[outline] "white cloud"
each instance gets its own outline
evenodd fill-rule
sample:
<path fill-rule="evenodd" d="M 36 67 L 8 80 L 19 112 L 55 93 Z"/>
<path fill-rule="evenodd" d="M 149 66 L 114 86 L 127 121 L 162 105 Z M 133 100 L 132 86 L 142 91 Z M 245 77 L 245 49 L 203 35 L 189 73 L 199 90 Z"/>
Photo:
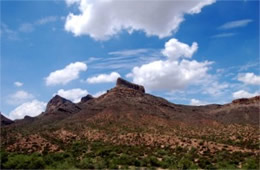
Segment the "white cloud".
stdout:
<path fill-rule="evenodd" d="M 251 93 L 244 90 L 240 90 L 238 91 L 237 91 L 232 94 L 234 99 L 241 98 L 248 98 L 253 97 L 259 95 L 259 92 Z"/>
<path fill-rule="evenodd" d="M 68 6 L 72 5 L 76 3 L 79 3 L 81 1 L 79 0 L 65 0 L 65 1 Z"/>
<path fill-rule="evenodd" d="M 220 38 L 231 37 L 236 35 L 236 33 L 222 33 L 218 34 L 211 36 L 211 38 Z"/>
<path fill-rule="evenodd" d="M 75 88 L 75 89 L 66 90 L 62 89 L 58 90 L 59 91 L 55 94 L 58 94 L 60 96 L 72 101 L 72 102 L 76 103 L 80 102 L 81 98 L 87 95 L 89 93 L 87 92 L 89 91 L 78 88 Z"/>
<path fill-rule="evenodd" d="M 96 93 L 92 96 L 94 97 L 98 97 L 106 93 L 106 91 L 100 91 Z"/>
<path fill-rule="evenodd" d="M 165 44 L 165 49 L 161 52 L 170 59 L 173 60 L 175 60 L 181 57 L 191 58 L 193 54 L 197 51 L 198 47 L 198 44 L 195 42 L 193 42 L 191 47 L 190 48 L 187 44 L 180 42 L 176 39 L 172 38 L 167 42 Z"/>
<path fill-rule="evenodd" d="M 45 110 L 46 104 L 47 103 L 36 100 L 32 100 L 34 101 L 24 103 L 17 107 L 12 111 L 10 112 L 9 117 L 12 119 L 21 119 L 25 117 L 26 115 L 34 117 L 38 115 Z"/>
<path fill-rule="evenodd" d="M 142 65 L 139 67 L 134 67 L 131 73 L 126 76 L 128 77 L 132 77 L 134 82 L 135 83 L 143 85 L 148 89 L 153 90 L 170 90 L 170 91 L 184 88 L 189 85 L 193 85 L 198 84 L 205 80 L 206 80 L 210 77 L 207 72 L 212 62 L 205 61 L 203 62 L 199 62 L 195 60 L 189 60 L 183 59 L 179 61 L 177 60 L 172 60 L 169 56 L 167 60 L 158 60 Z M 170 52 L 165 54 L 174 58 L 178 58 L 183 56 L 190 57 L 197 49 L 195 42 L 194 45 L 190 47 L 186 44 L 181 43 L 175 40 L 175 43 L 171 43 L 171 49 L 175 49 L 175 50 L 178 55 L 171 54 Z M 171 41 L 173 40 L 169 40 L 166 44 Z M 180 45 L 185 48 L 180 48 Z M 175 48 L 174 45 L 178 46 Z M 162 50 L 165 51 L 167 50 Z"/>
<path fill-rule="evenodd" d="M 1 21 L 0 34 L 1 32 L 0 36 L 1 38 L 3 37 L 7 37 L 8 40 L 13 40 L 17 41 L 15 40 L 20 40 L 20 39 L 17 32 L 9 28 L 9 26 L 5 24 L 2 22 Z"/>
<path fill-rule="evenodd" d="M 200 13 L 202 8 L 215 2 L 215 0 L 180 1 L 163 1 L 159 0 L 147 1 L 129 1 L 131 0 L 123 1 L 114 0 L 104 1 L 72 0 L 66 0 L 68 6 L 73 4 L 77 5 L 80 12 L 80 14 L 69 13 L 66 19 L 65 30 L 71 32 L 76 36 L 87 35 L 97 40 L 105 40 L 118 33 L 123 30 L 127 30 L 130 34 L 134 31 L 144 31 L 149 36 L 154 35 L 161 38 L 172 35 L 172 33 L 177 31 L 180 23 L 184 21 L 184 14 L 193 14 Z"/>
<path fill-rule="evenodd" d="M 52 85 L 56 85 L 60 84 L 64 85 L 75 79 L 79 78 L 79 73 L 82 71 L 86 71 L 87 69 L 87 65 L 85 63 L 81 62 L 76 62 L 68 65 L 63 69 L 57 70 L 53 72 L 52 71 L 46 79 L 46 85 L 48 86 Z"/>
<path fill-rule="evenodd" d="M 18 81 L 14 82 L 14 84 L 16 87 L 20 87 L 24 85 L 22 84 L 24 83 Z"/>
<path fill-rule="evenodd" d="M 254 20 L 248 19 L 242 19 L 244 20 L 240 20 L 232 21 L 228 22 L 219 27 L 219 29 L 230 29 L 240 27 L 244 27 L 248 25 L 249 23 L 253 21 Z"/>
<path fill-rule="evenodd" d="M 238 76 L 238 80 L 246 84 L 253 85 L 260 85 L 260 76 L 258 76 L 253 73 L 245 73 L 243 74 L 239 74 Z"/>
<path fill-rule="evenodd" d="M 43 25 L 48 23 L 57 21 L 58 17 L 54 16 L 47 16 L 49 17 L 42 18 L 36 21 L 35 24 L 38 25 Z"/>
<path fill-rule="evenodd" d="M 13 105 L 18 105 L 25 102 L 30 100 L 34 98 L 35 97 L 31 94 L 25 91 L 21 90 L 20 90 L 15 93 L 8 96 L 7 103 Z"/>
<path fill-rule="evenodd" d="M 191 99 L 191 100 L 190 104 L 195 106 L 206 105 L 209 103 L 205 102 L 195 99 Z"/>
<path fill-rule="evenodd" d="M 34 31 L 34 27 L 33 24 L 29 23 L 24 23 L 19 26 L 19 31 L 24 32 L 30 32 Z"/>
<path fill-rule="evenodd" d="M 139 55 L 145 53 L 146 53 L 150 50 L 148 49 L 130 49 L 132 50 L 129 50 L 115 51 L 107 53 L 110 55 L 125 56 L 134 56 Z"/>
<path fill-rule="evenodd" d="M 228 83 L 218 83 L 218 82 L 213 80 L 213 81 L 207 80 L 209 81 L 205 81 L 207 82 L 203 83 L 202 87 L 204 88 L 202 88 L 203 92 L 201 93 L 205 94 L 209 94 L 213 96 L 218 96 L 224 93 L 230 86 Z"/>
<path fill-rule="evenodd" d="M 99 83 L 105 83 L 114 82 L 116 81 L 119 76 L 120 78 L 120 74 L 116 72 L 113 72 L 109 74 L 101 74 L 97 76 L 92 77 L 87 79 L 87 82 L 92 84 Z"/>

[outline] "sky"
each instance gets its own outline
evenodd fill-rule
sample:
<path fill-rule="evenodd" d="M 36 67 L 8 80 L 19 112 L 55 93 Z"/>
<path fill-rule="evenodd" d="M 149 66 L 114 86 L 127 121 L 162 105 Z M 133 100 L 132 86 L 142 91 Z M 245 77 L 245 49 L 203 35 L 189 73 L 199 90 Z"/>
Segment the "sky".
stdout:
<path fill-rule="evenodd" d="M 223 104 L 238 98 L 252 97 L 260 94 L 259 53 L 259 1 L 249 0 L 234 0 L 230 1 L 224 0 L 169 1 L 153 0 L 138 1 L 134 0 L 65 0 L 43 0 L 39 1 L 21 0 L 1 0 L 1 25 L 0 30 L 1 46 L 1 102 L 0 111 L 11 119 L 21 119 L 26 115 L 37 116 L 44 110 L 49 100 L 56 94 L 68 99 L 76 103 L 80 101 L 80 98 L 89 94 L 98 97 L 114 86 L 117 78 L 121 77 L 135 83 L 143 85 L 148 93 L 162 97 L 176 104 L 195 105 L 202 105 L 214 103 Z"/>

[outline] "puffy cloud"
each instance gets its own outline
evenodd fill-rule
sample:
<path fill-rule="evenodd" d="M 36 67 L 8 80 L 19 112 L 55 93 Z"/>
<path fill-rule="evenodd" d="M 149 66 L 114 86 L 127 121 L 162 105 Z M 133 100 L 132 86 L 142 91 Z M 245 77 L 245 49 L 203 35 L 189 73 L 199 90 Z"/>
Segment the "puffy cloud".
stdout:
<path fill-rule="evenodd" d="M 242 19 L 244 20 L 240 20 L 232 21 L 228 22 L 219 27 L 219 29 L 230 29 L 240 27 L 244 27 L 248 25 L 249 23 L 253 21 L 254 20 L 248 19 Z"/>
<path fill-rule="evenodd" d="M 195 99 L 191 99 L 191 100 L 190 104 L 195 106 L 206 105 L 209 103 L 205 102 Z"/>
<path fill-rule="evenodd" d="M 14 84 L 16 87 L 20 87 L 24 85 L 22 84 L 24 83 L 18 81 L 14 82 Z"/>
<path fill-rule="evenodd" d="M 25 102 L 30 100 L 34 98 L 35 97 L 31 94 L 25 91 L 21 90 L 20 90 L 16 92 L 15 93 L 8 96 L 7 103 L 13 105 L 18 105 Z"/>
<path fill-rule="evenodd" d="M 106 91 L 100 91 L 98 92 L 93 95 L 94 97 L 98 97 L 106 93 Z"/>
<path fill-rule="evenodd" d="M 241 98 L 248 98 L 253 97 L 259 95 L 259 92 L 251 93 L 244 90 L 240 90 L 238 91 L 237 91 L 232 94 L 234 99 Z"/>
<path fill-rule="evenodd" d="M 120 74 L 116 72 L 113 72 L 109 74 L 101 74 L 97 76 L 92 77 L 87 79 L 87 82 L 92 84 L 97 83 L 105 83 L 114 82 L 116 81 L 119 76 L 120 78 Z"/>
<path fill-rule="evenodd" d="M 239 74 L 238 76 L 238 80 L 246 84 L 253 85 L 260 85 L 260 76 L 258 76 L 253 73 L 247 73 L 243 74 Z"/>
<path fill-rule="evenodd" d="M 24 103 L 17 107 L 12 111 L 10 112 L 9 117 L 12 119 L 20 119 L 24 118 L 24 116 L 28 115 L 33 117 L 38 115 L 44 111 L 47 103 L 36 100 L 32 100 L 34 101 Z"/>
<path fill-rule="evenodd" d="M 184 19 L 184 14 L 195 14 L 200 13 L 202 8 L 215 2 L 215 0 L 178 1 L 163 1 L 159 0 L 147 1 L 133 1 L 131 0 L 123 1 L 114 0 L 104 1 L 74 0 L 67 0 L 67 5 L 77 4 L 80 13 L 78 14 L 69 13 L 66 19 L 65 30 L 72 32 L 75 36 L 86 35 L 98 40 L 105 40 L 118 33 L 122 30 L 126 30 L 130 33 L 134 31 L 144 31 L 149 36 L 154 35 L 161 38 L 172 35 L 172 32 L 176 32 L 180 24 Z"/>
<path fill-rule="evenodd" d="M 87 95 L 89 93 L 87 92 L 89 91 L 78 88 L 75 88 L 75 89 L 66 90 L 62 89 L 58 90 L 57 94 L 60 96 L 72 101 L 72 102 L 76 103 L 80 102 L 81 98 Z"/>
<path fill-rule="evenodd" d="M 87 69 L 87 65 L 85 63 L 81 62 L 76 62 L 68 65 L 63 69 L 57 70 L 53 72 L 52 71 L 46 79 L 46 85 L 48 86 L 52 85 L 56 85 L 60 84 L 64 85 L 75 79 L 79 78 L 79 73 L 82 71 L 86 71 Z"/>
<path fill-rule="evenodd" d="M 167 42 L 165 44 L 165 49 L 161 52 L 170 59 L 173 60 L 175 60 L 181 57 L 191 58 L 194 53 L 195 52 L 196 52 L 198 48 L 198 45 L 195 41 L 190 48 L 187 44 L 180 42 L 176 39 L 172 38 Z"/>
<path fill-rule="evenodd" d="M 191 84 L 197 84 L 210 77 L 207 73 L 208 67 L 213 62 L 203 61 L 205 62 L 200 62 L 193 60 L 189 60 L 183 59 L 179 61 L 177 60 L 172 60 L 172 58 L 176 59 L 182 56 L 189 57 L 197 50 L 197 44 L 193 43 L 194 45 L 190 47 L 187 44 L 181 43 L 176 40 L 172 41 L 172 39 L 166 43 L 170 44 L 172 50 L 166 50 L 169 46 L 165 45 L 166 49 L 163 50 L 163 54 L 168 56 L 168 60 L 159 60 L 151 62 L 147 64 L 142 65 L 139 67 L 134 67 L 131 73 L 126 76 L 128 77 L 132 77 L 135 83 L 144 85 L 147 88 L 151 90 L 174 90 L 181 89 Z M 174 50 L 177 54 L 171 54 Z M 176 47 L 173 46 L 176 45 Z"/>

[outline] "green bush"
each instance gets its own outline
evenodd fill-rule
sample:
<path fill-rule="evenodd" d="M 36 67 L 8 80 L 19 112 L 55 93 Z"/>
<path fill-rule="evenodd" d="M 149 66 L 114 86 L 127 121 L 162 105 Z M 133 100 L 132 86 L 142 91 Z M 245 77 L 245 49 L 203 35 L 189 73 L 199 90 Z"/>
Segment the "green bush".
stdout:
<path fill-rule="evenodd" d="M 10 154 L 8 157 L 8 161 L 3 164 L 3 167 L 9 169 L 41 169 L 45 167 L 45 163 L 43 159 L 40 155 L 36 154 L 29 155 L 15 154 Z"/>
<path fill-rule="evenodd" d="M 247 158 L 243 164 L 243 168 L 246 169 L 259 169 L 259 160 L 257 160 L 253 158 L 248 158 L 248 160 Z"/>

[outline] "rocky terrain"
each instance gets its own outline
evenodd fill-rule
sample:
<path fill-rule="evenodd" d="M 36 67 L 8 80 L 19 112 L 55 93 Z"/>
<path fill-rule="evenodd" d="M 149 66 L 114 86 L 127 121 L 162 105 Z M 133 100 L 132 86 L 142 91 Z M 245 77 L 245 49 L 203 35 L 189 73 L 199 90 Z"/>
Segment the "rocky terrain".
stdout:
<path fill-rule="evenodd" d="M 37 153 L 39 159 L 46 163 L 47 156 L 61 154 L 63 162 L 54 162 L 50 168 L 114 168 L 145 167 L 177 168 L 181 169 L 190 168 L 259 168 L 259 126 L 260 96 L 247 99 L 237 99 L 228 104 L 222 105 L 190 106 L 173 104 L 164 99 L 145 93 L 144 87 L 119 78 L 115 87 L 109 90 L 104 94 L 97 98 L 90 95 L 83 97 L 79 103 L 74 103 L 57 95 L 50 100 L 45 112 L 34 118 L 27 116 L 21 120 L 11 121 L 1 115 L 1 150 L 7 158 L 3 160 L 2 168 L 18 168 L 12 164 L 12 157 L 10 153 L 21 155 L 27 154 L 32 155 Z M 41 164 L 30 168 L 47 168 Z M 60 167 L 64 162 L 68 163 L 67 167 Z M 70 155 L 64 157 L 65 153 Z M 122 148 L 127 148 L 123 152 Z"/>

